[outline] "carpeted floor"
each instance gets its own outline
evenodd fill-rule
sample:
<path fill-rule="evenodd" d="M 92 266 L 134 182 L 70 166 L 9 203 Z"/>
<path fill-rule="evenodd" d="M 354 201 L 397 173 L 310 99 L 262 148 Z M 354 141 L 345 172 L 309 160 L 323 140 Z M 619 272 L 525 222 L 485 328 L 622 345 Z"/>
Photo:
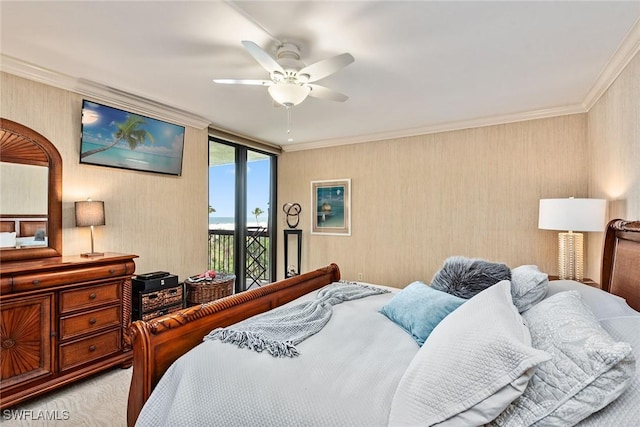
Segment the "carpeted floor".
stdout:
<path fill-rule="evenodd" d="M 106 372 L 39 397 L 12 408 L 4 410 L 0 413 L 0 425 L 8 427 L 21 426 L 38 427 L 53 426 L 76 427 L 93 426 L 116 427 L 126 427 L 127 398 L 131 379 L 132 368 L 126 369 L 115 368 Z"/>

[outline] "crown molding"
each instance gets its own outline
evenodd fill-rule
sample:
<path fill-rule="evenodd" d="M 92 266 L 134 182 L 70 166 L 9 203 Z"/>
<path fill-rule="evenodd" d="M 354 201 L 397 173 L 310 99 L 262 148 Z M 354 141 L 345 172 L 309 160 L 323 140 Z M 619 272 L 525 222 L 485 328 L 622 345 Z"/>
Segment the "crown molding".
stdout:
<path fill-rule="evenodd" d="M 496 125 L 588 112 L 608 89 L 633 58 L 640 50 L 640 19 L 638 19 L 601 72 L 581 103 L 574 105 L 454 122 L 402 130 L 307 142 L 296 144 L 287 144 L 280 146 L 284 152 L 289 152 L 392 139 Z M 15 75 L 107 102 L 117 107 L 176 123 L 202 129 L 211 125 L 210 121 L 195 114 L 88 80 L 76 78 L 21 61 L 15 58 L 0 54 L 0 70 Z"/>
<path fill-rule="evenodd" d="M 71 91 L 95 100 L 99 100 L 122 109 L 177 124 L 203 129 L 208 127 L 211 121 L 194 114 L 144 97 L 128 93 L 121 90 L 81 78 L 77 78 L 34 65 L 6 55 L 0 55 L 0 71 L 52 86 Z"/>
<path fill-rule="evenodd" d="M 453 131 L 512 123 L 547 118 L 585 113 L 588 111 L 580 104 L 567 106 L 537 110 L 533 111 L 474 119 L 463 121 L 459 121 L 423 127 L 374 134 L 362 135 L 346 138 L 340 138 L 316 141 L 305 143 L 282 145 L 283 152 L 290 152 L 339 146 L 344 145 L 410 137 Z"/>
<path fill-rule="evenodd" d="M 264 142 L 242 134 L 210 126 L 208 133 L 210 137 L 218 138 L 227 141 L 232 142 L 275 155 L 281 155 L 282 149 L 280 145 Z"/>
<path fill-rule="evenodd" d="M 629 31 L 617 49 L 603 69 L 582 102 L 584 107 L 588 112 L 613 83 L 629 63 L 640 50 L 640 20 L 639 18 Z"/>
<path fill-rule="evenodd" d="M 416 128 L 376 134 L 362 135 L 346 138 L 322 140 L 305 143 L 286 145 L 282 147 L 284 152 L 289 152 L 321 148 L 333 147 L 343 145 L 400 138 L 480 127 L 488 126 L 574 114 L 584 113 L 588 112 L 609 88 L 624 69 L 640 50 L 640 20 L 639 18 L 627 33 L 624 39 L 603 69 L 581 103 L 574 105 L 499 116 L 489 117 Z"/>

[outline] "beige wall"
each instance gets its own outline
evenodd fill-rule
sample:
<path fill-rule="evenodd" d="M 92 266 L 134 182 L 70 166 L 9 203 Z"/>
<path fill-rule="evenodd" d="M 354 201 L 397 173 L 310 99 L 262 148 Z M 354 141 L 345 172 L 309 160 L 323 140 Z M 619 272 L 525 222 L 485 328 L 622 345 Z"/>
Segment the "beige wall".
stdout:
<path fill-rule="evenodd" d="M 607 91 L 589 111 L 587 120 L 590 155 L 589 167 L 590 171 L 590 196 L 609 199 L 609 219 L 619 218 L 634 220 L 640 219 L 640 54 L 636 54 L 634 58 Z M 588 273 L 592 277 L 599 277 L 599 268 L 597 269 L 602 247 L 602 235 L 590 233 L 588 258 L 590 262 Z"/>
<path fill-rule="evenodd" d="M 79 164 L 79 154 L 82 96 L 73 93 L 3 73 L 1 83 L 1 116 L 32 128 L 46 137 L 56 146 L 63 159 L 63 254 L 68 255 L 91 251 L 89 229 L 75 227 L 73 202 L 91 197 L 95 200 L 104 200 L 107 226 L 95 228 L 95 250 L 139 254 L 136 271 L 140 273 L 159 270 L 165 270 L 179 275 L 181 279 L 204 270 L 207 266 L 207 152 L 207 131 L 186 127 L 182 177 L 178 177 Z"/>
<path fill-rule="evenodd" d="M 549 273 L 556 273 L 557 233 L 537 229 L 538 204 L 540 197 L 586 197 L 588 193 L 586 114 L 554 118 L 339 147 L 284 153 L 279 162 L 279 206 L 289 201 L 302 204 L 303 254 L 302 272 L 334 262 L 341 267 L 343 278 L 354 280 L 362 272 L 365 281 L 402 287 L 414 280 L 429 281 L 445 259 L 453 255 L 462 255 L 503 262 L 513 267 L 523 264 L 536 264 Z M 310 180 L 352 178 L 352 236 L 322 236 L 310 234 Z M 278 264 L 279 278 L 283 267 Z"/>
<path fill-rule="evenodd" d="M 507 263 L 512 266 L 533 262 L 549 273 L 556 273 L 556 232 L 537 230 L 537 204 L 542 197 L 602 197 L 610 200 L 610 217 L 640 219 L 640 58 L 638 54 L 588 114 L 561 117 L 323 149 L 284 153 L 279 160 L 278 206 L 290 201 L 302 204 L 303 272 L 333 262 L 340 264 L 345 279 L 356 279 L 361 272 L 367 281 L 402 287 L 414 279 L 429 281 L 446 257 L 453 255 L 473 256 Z M 183 277 L 204 270 L 207 264 L 207 213 L 202 200 L 207 200 L 207 131 L 187 127 L 182 178 L 78 164 L 81 96 L 70 92 L 2 73 L 1 88 L 1 115 L 35 129 L 51 140 L 63 156 L 63 250 L 66 255 L 89 251 L 88 230 L 74 227 L 73 202 L 90 197 L 106 201 L 107 226 L 96 228 L 96 249 L 139 254 L 137 271 L 169 270 Z M 310 181 L 339 178 L 352 178 L 352 235 L 348 237 L 310 235 Z M 599 280 L 601 234 L 589 233 L 586 270 L 589 277 Z M 278 278 L 283 276 L 281 236 L 279 240 Z M 279 237 L 285 222 L 281 217 Z"/>

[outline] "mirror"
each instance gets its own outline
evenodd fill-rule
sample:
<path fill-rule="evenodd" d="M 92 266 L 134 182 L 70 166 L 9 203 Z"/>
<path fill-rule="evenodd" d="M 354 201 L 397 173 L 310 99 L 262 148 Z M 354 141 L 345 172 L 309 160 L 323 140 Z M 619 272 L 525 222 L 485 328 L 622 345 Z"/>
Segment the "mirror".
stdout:
<path fill-rule="evenodd" d="M 12 247 L 5 241 L 0 249 L 0 262 L 62 256 L 62 159 L 58 151 L 52 143 L 34 130 L 15 122 L 2 118 L 0 122 L 0 160 L 2 169 L 2 179 L 0 183 L 0 191 L 2 195 L 0 214 L 0 230 L 9 240 L 12 230 L 18 236 L 29 236 L 28 243 L 20 240 Z"/>
<path fill-rule="evenodd" d="M 32 165 L 4 162 L 0 162 L 0 182 L 4 191 L 0 192 L 0 216 L 5 217 L 16 217 L 24 214 L 47 217 L 48 209 L 47 205 L 48 199 L 48 175 L 49 171 L 47 166 Z"/>

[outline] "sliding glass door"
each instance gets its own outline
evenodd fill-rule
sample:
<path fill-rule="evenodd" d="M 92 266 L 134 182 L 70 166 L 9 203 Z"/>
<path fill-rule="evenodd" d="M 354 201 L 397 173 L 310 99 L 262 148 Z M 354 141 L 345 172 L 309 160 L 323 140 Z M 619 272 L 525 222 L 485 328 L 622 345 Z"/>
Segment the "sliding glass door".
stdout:
<path fill-rule="evenodd" d="M 276 156 L 220 140 L 211 138 L 209 144 L 209 268 L 218 271 L 236 273 L 236 293 L 258 287 L 275 280 L 275 255 L 276 251 L 275 228 L 275 212 L 272 208 L 275 204 L 276 174 L 277 160 Z"/>

